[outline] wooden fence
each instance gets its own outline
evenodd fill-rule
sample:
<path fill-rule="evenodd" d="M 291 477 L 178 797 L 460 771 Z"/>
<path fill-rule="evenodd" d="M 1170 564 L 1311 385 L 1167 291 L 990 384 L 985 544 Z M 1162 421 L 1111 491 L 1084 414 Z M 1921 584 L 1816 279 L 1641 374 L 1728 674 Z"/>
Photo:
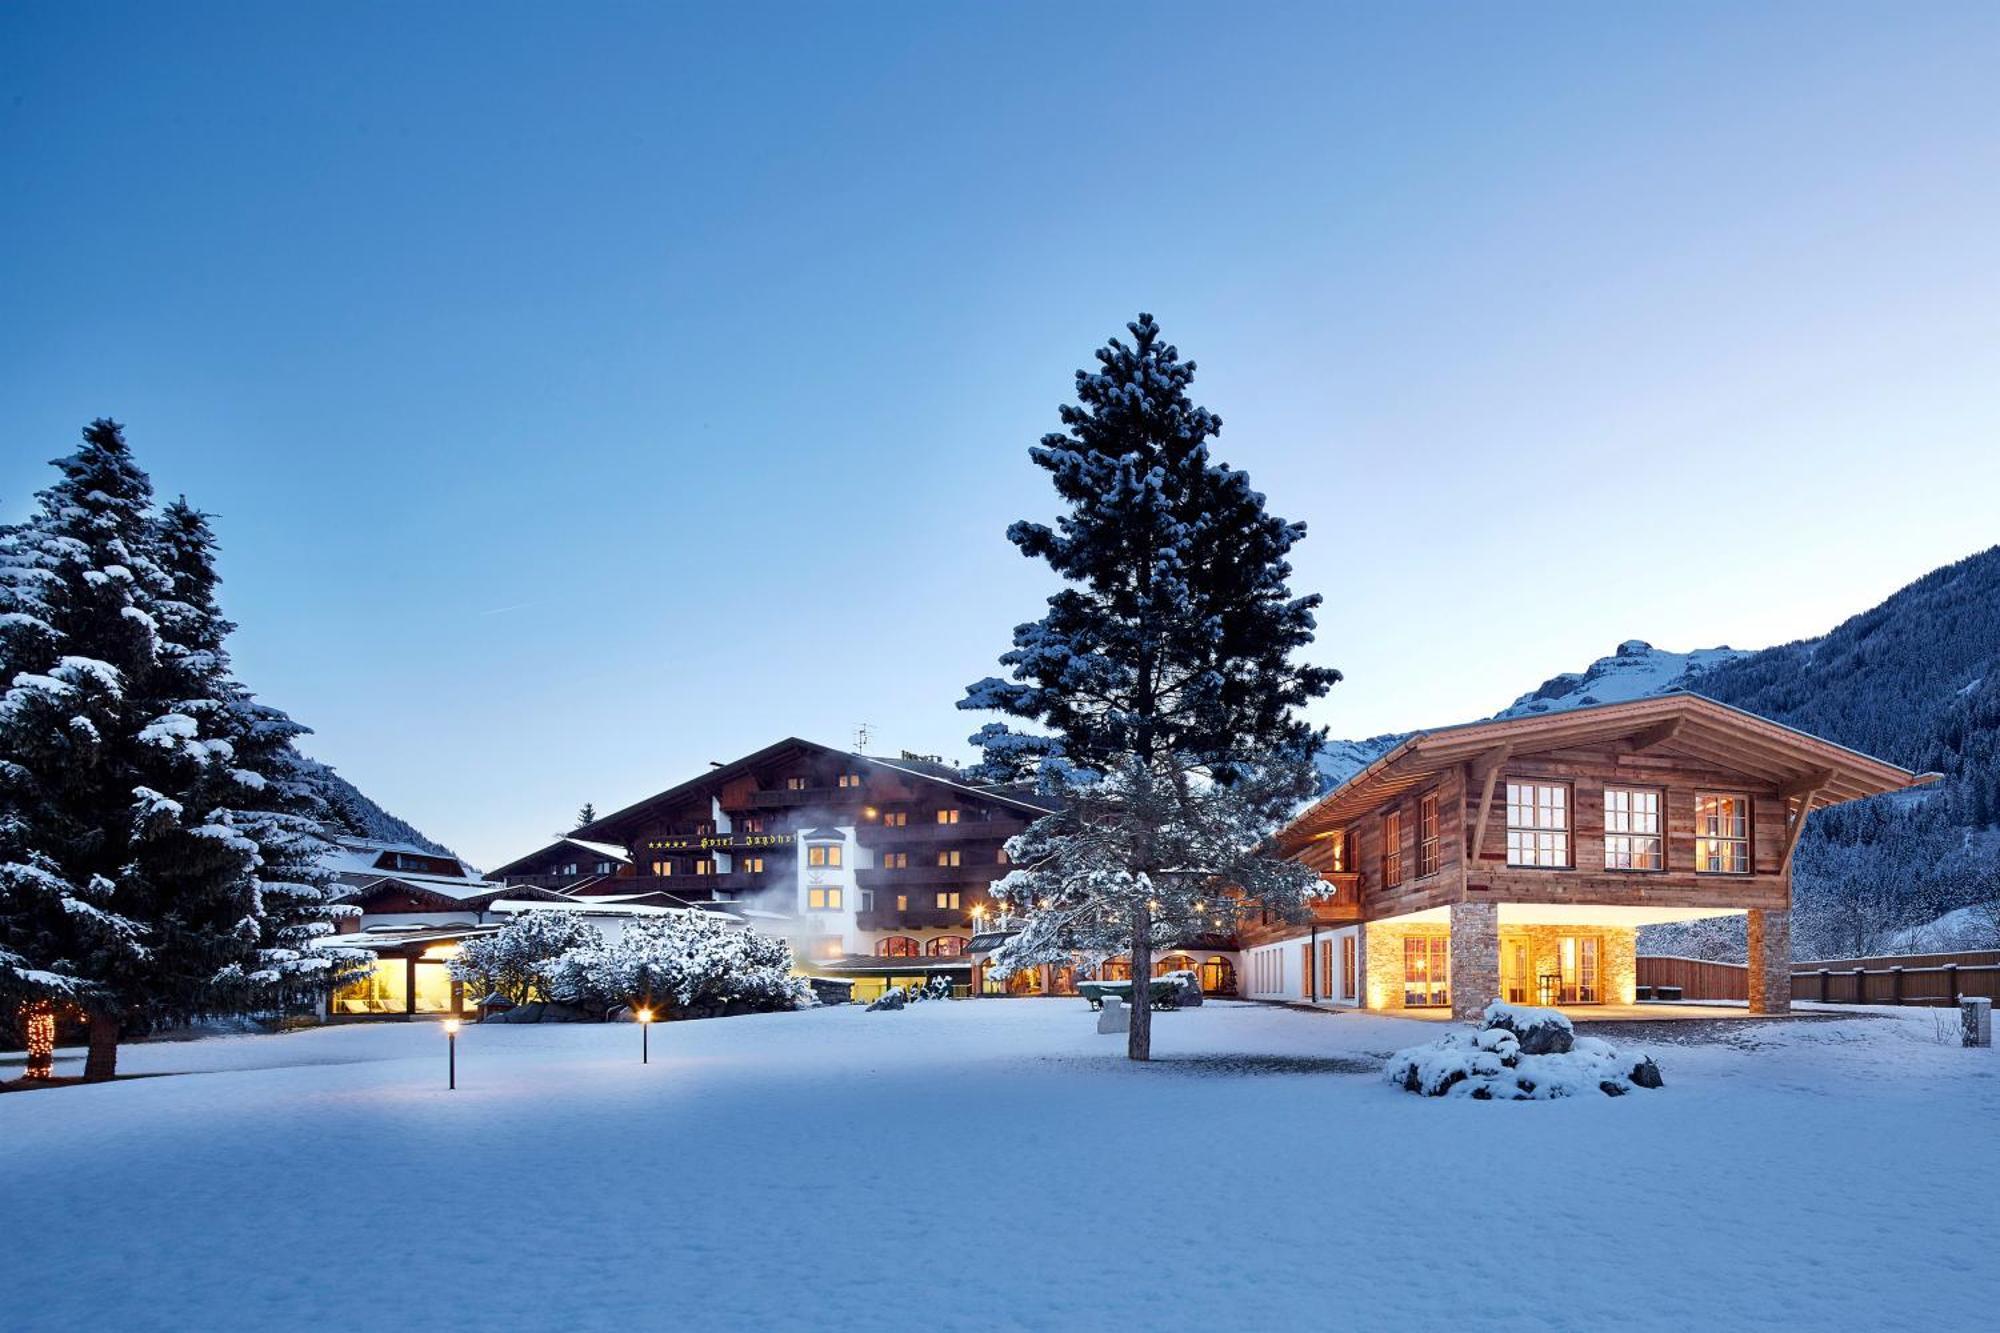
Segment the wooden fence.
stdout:
<path fill-rule="evenodd" d="M 1840 1003 L 1950 1005 L 1967 996 L 2000 997 L 2000 951 L 1959 954 L 1917 955 L 1864 959 L 1795 961 L 1792 966 L 1792 998 L 1797 1001 Z M 1747 965 L 1668 956 L 1639 956 L 1636 983 L 1641 987 L 1678 986 L 1686 1000 L 1744 1000 L 1747 996 Z"/>

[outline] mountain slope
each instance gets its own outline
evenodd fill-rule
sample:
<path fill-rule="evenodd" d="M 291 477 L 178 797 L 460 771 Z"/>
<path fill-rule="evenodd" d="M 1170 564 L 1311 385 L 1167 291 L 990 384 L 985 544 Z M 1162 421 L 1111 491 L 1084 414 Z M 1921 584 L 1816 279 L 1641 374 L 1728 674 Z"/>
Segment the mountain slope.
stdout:
<path fill-rule="evenodd" d="M 429 838 L 412 825 L 382 808 L 329 766 L 301 754 L 300 764 L 338 822 L 351 834 L 376 840 L 407 843 L 443 855 L 455 855 L 449 849 Z"/>
<path fill-rule="evenodd" d="M 1513 717 L 1687 689 L 1920 771 L 1939 771 L 1944 780 L 1916 797 L 1890 796 L 1815 813 L 1795 862 L 1794 955 L 1801 958 L 1869 953 L 1902 930 L 2000 897 L 2000 756 L 2000 546 L 1927 574 L 1823 636 L 1750 652 L 1722 647 L 1675 654 L 1633 639 L 1581 672 L 1558 674 L 1495 715 Z M 1647 943 L 1718 956 L 1741 953 L 1740 921 L 1654 929 Z M 1327 743 L 1319 763 L 1331 787 L 1404 738 L 1393 736 Z"/>

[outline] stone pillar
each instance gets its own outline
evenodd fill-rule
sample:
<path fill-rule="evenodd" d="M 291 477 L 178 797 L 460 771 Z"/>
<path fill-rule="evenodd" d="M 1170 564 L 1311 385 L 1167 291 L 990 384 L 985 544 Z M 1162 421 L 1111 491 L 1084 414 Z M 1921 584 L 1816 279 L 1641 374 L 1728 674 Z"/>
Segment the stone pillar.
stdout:
<path fill-rule="evenodd" d="M 1750 910 L 1747 923 L 1748 949 L 1747 976 L 1749 1011 L 1754 1014 L 1789 1014 L 1791 1007 L 1791 959 L 1789 910 Z"/>
<path fill-rule="evenodd" d="M 1489 1002 L 1499 997 L 1499 968 L 1498 904 L 1490 902 L 1460 902 L 1450 907 L 1450 992 L 1453 1017 L 1466 1019 L 1477 1018 Z"/>

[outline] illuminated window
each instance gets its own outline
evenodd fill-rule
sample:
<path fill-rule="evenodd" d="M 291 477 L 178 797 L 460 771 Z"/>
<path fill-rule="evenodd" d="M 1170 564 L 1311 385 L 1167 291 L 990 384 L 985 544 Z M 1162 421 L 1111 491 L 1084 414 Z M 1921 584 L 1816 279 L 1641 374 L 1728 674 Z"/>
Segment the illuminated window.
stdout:
<path fill-rule="evenodd" d="M 885 811 L 882 816 L 882 826 L 887 827 L 906 827 L 908 820 L 908 811 Z"/>
<path fill-rule="evenodd" d="M 936 811 L 936 823 L 941 824 L 956 824 L 960 823 L 961 811 L 956 808 L 947 808 Z"/>
<path fill-rule="evenodd" d="M 807 778 L 800 776 L 792 776 L 785 779 L 785 788 L 789 791 L 802 791 L 807 789 Z"/>
<path fill-rule="evenodd" d="M 1383 881 L 1385 887 L 1395 887 L 1404 880 L 1404 862 L 1402 846 L 1402 816 L 1399 811 L 1386 814 L 1383 819 Z"/>
<path fill-rule="evenodd" d="M 899 913 L 908 911 L 909 901 L 908 894 L 899 894 L 896 898 L 896 909 Z"/>
<path fill-rule="evenodd" d="M 842 909 L 843 893 L 841 887 L 816 887 L 808 887 L 808 910 L 827 911 L 838 911 Z"/>
<path fill-rule="evenodd" d="M 876 948 L 876 955 L 886 957 L 918 957 L 921 951 L 918 941 L 911 937 L 893 936 L 879 941 Z"/>
<path fill-rule="evenodd" d="M 1613 870 L 1659 870 L 1663 868 L 1660 812 L 1661 794 L 1656 789 L 1605 787 L 1605 826 L 1604 850 L 1606 868 Z"/>
<path fill-rule="evenodd" d="M 419 961 L 414 968 L 415 979 L 414 1010 L 419 1013 L 450 1013 L 455 1011 L 453 979 L 444 963 Z M 397 966 L 403 966 L 399 959 Z"/>
<path fill-rule="evenodd" d="M 741 832 L 748 834 L 760 834 L 765 832 L 765 823 L 762 817 L 747 817 L 741 820 Z"/>
<path fill-rule="evenodd" d="M 714 873 L 714 861 L 706 859 L 697 859 L 693 864 L 693 873 L 700 875 L 709 875 Z"/>
<path fill-rule="evenodd" d="M 996 864 L 1010 864 L 1010 858 L 1006 848 L 1004 845 L 996 850 Z"/>
<path fill-rule="evenodd" d="M 861 773 L 845 772 L 838 775 L 837 786 L 843 789 L 861 787 L 863 780 Z"/>
<path fill-rule="evenodd" d="M 1698 793 L 1696 797 L 1696 870 L 1701 873 L 1745 874 L 1750 872 L 1750 802 L 1747 796 L 1735 794 Z"/>
<path fill-rule="evenodd" d="M 672 862 L 667 860 L 658 860 L 651 863 L 651 869 L 654 876 L 663 877 L 672 875 Z"/>
<path fill-rule="evenodd" d="M 926 946 L 926 953 L 931 956 L 954 957 L 962 955 L 968 942 L 964 937 L 947 937 L 930 940 Z"/>
<path fill-rule="evenodd" d="M 1417 825 L 1417 850 L 1418 872 L 1419 877 L 1435 874 L 1440 866 L 1439 808 L 1437 794 L 1431 793 L 1419 799 Z"/>
<path fill-rule="evenodd" d="M 961 853 L 959 849 L 938 850 L 936 864 L 941 867 L 955 867 L 961 865 Z"/>
<path fill-rule="evenodd" d="M 367 974 L 337 990 L 333 997 L 332 1011 L 337 1014 L 408 1013 L 408 962 L 402 958 L 377 958 Z"/>
<path fill-rule="evenodd" d="M 961 906 L 961 893 L 957 891 L 940 891 L 935 894 L 937 910 L 958 910 Z"/>
<path fill-rule="evenodd" d="M 1569 821 L 1569 789 L 1566 784 L 1508 782 L 1507 787 L 1507 862 L 1514 866 L 1566 867 L 1570 864 Z"/>
<path fill-rule="evenodd" d="M 696 836 L 709 836 L 714 834 L 716 825 L 711 821 L 702 821 L 695 825 L 694 832 Z"/>
<path fill-rule="evenodd" d="M 1440 1007 L 1449 1005 L 1448 974 L 1448 937 L 1441 935 L 1409 935 L 1404 938 L 1404 1003 L 1406 1007 Z"/>
<path fill-rule="evenodd" d="M 753 874 L 762 873 L 765 869 L 765 859 L 760 856 L 748 856 L 739 858 L 738 863 L 740 872 Z"/>
<path fill-rule="evenodd" d="M 842 865 L 843 846 L 839 844 L 814 844 L 807 847 L 807 863 L 809 867 L 827 867 L 836 868 Z"/>
<path fill-rule="evenodd" d="M 1329 850 L 1329 870 L 1334 873 L 1346 873 L 1349 869 L 1349 837 L 1344 829 L 1331 835 L 1325 840 Z"/>
<path fill-rule="evenodd" d="M 903 869 L 908 867 L 908 852 L 891 852 L 883 854 L 882 861 L 884 869 Z"/>

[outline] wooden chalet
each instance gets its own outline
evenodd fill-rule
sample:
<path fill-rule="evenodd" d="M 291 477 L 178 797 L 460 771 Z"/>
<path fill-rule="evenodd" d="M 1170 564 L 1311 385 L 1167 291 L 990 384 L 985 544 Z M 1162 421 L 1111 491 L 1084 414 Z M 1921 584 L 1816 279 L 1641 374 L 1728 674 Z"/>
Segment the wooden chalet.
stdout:
<path fill-rule="evenodd" d="M 1808 813 L 1827 805 L 1910 788 L 1933 779 L 1694 694 L 1677 694 L 1417 732 L 1317 801 L 1280 832 L 1280 849 L 1316 869 L 1332 890 L 1304 925 L 1255 916 L 1239 932 L 1245 993 L 1251 997 L 1474 1015 L 1491 999 L 1555 1006 L 1632 1003 L 1638 927 L 1727 914 L 1747 917 L 1751 1011 L 1786 1012 L 1790 1001 L 1789 920 L 1792 860 Z"/>

